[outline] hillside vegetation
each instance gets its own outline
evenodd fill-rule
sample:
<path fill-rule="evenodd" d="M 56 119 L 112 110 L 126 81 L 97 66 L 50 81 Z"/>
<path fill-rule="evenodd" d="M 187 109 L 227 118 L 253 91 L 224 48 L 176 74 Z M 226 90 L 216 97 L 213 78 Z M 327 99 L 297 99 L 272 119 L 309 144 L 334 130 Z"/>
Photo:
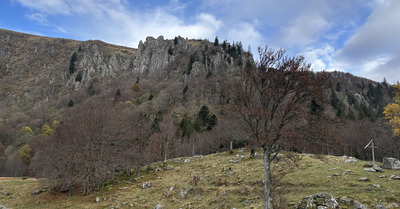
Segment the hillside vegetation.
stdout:
<path fill-rule="evenodd" d="M 143 167 L 141 176 L 131 176 L 124 174 L 119 174 L 115 183 L 105 185 L 101 189 L 86 196 L 81 196 L 79 192 L 74 197 L 67 197 L 66 193 L 48 191 L 32 196 L 31 192 L 43 188 L 39 180 L 31 178 L 24 179 L 18 178 L 2 178 L 0 204 L 10 208 L 149 208 L 153 208 L 157 203 L 166 208 L 263 208 L 263 187 L 262 158 L 249 158 L 249 152 L 240 148 L 232 154 L 225 152 L 203 156 L 171 159 L 164 163 L 160 162 L 154 163 L 149 167 Z M 283 152 L 278 161 L 273 162 L 272 167 L 277 196 L 275 197 L 281 208 L 291 208 L 304 197 L 314 193 L 328 192 L 338 199 L 345 195 L 349 200 L 353 199 L 367 206 L 373 207 L 377 203 L 390 207 L 392 203 L 400 204 L 399 180 L 388 180 L 391 175 L 400 176 L 400 171 L 387 170 L 383 173 L 362 171 L 366 161 L 359 161 L 355 163 L 344 163 L 347 158 L 321 155 L 303 154 Z M 362 182 L 357 180 L 362 177 L 367 177 L 370 181 Z M 142 188 L 149 181 L 150 186 Z M 4 193 L 13 193 L 5 197 Z M 100 200 L 96 203 L 97 196 Z M 341 204 L 345 209 L 346 205 Z"/>

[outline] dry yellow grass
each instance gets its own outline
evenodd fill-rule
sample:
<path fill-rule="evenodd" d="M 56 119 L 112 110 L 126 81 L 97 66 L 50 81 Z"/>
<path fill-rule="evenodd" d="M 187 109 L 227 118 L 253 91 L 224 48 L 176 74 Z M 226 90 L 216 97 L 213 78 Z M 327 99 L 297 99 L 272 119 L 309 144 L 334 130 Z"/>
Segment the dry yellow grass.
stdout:
<path fill-rule="evenodd" d="M 108 187 L 85 196 L 76 195 L 70 198 L 64 193 L 51 194 L 47 192 L 34 196 L 29 195 L 33 190 L 41 188 L 38 180 L 29 178 L 24 180 L 20 178 L 0 178 L 1 186 L 4 191 L 13 193 L 11 197 L 2 196 L 0 204 L 10 208 L 116 208 L 154 208 L 155 204 L 159 204 L 166 208 L 263 208 L 263 187 L 261 182 L 263 178 L 262 158 L 250 159 L 248 152 L 240 153 L 237 149 L 234 154 L 222 153 L 209 155 L 202 158 L 190 158 L 173 159 L 163 163 L 153 163 L 151 172 L 143 171 L 141 176 L 126 177 L 122 176 L 118 182 Z M 337 198 L 347 196 L 372 207 L 375 203 L 400 203 L 400 193 L 399 189 L 400 181 L 388 180 L 390 175 L 400 175 L 400 171 L 385 170 L 386 178 L 378 178 L 383 174 L 363 171 L 364 160 L 353 164 L 344 163 L 344 158 L 329 156 L 302 155 L 290 153 L 284 153 L 284 155 L 292 155 L 291 161 L 284 157 L 278 162 L 273 164 L 273 173 L 280 174 L 287 173 L 281 180 L 279 191 L 285 192 L 279 196 L 286 198 L 285 207 L 290 208 L 292 204 L 311 194 L 321 192 L 328 192 Z M 154 168 L 158 167 L 162 169 L 168 166 L 173 169 L 166 171 L 154 172 Z M 357 182 L 359 177 L 368 177 L 371 182 Z M 147 189 L 142 189 L 143 182 L 151 182 L 151 187 Z M 380 184 L 382 188 L 376 188 L 371 184 Z M 187 190 L 187 194 L 183 198 L 180 194 Z M 237 155 L 243 155 L 244 159 L 238 159 Z M 191 162 L 185 163 L 183 159 L 189 159 Z M 100 199 L 99 203 L 95 202 L 96 196 Z"/>

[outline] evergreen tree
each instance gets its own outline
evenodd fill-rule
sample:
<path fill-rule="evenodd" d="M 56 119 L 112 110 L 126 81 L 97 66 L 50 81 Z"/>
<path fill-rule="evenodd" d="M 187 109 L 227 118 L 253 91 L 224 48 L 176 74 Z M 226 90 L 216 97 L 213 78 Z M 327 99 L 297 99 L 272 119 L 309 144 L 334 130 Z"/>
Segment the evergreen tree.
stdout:
<path fill-rule="evenodd" d="M 318 102 L 314 99 L 313 98 L 308 106 L 310 115 L 311 114 L 314 115 L 319 115 L 324 109 L 324 107 L 317 103 Z"/>
<path fill-rule="evenodd" d="M 218 46 L 219 45 L 219 41 L 217 35 L 214 42 L 214 46 Z"/>

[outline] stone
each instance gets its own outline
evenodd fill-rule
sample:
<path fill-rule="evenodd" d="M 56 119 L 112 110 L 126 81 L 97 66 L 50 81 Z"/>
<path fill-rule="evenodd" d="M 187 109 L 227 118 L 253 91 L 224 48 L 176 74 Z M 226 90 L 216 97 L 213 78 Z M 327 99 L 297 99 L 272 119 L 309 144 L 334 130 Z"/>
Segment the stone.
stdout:
<path fill-rule="evenodd" d="M 169 171 L 172 170 L 171 166 L 167 165 L 164 169 L 165 171 Z"/>
<path fill-rule="evenodd" d="M 373 184 L 371 185 L 377 188 L 381 188 L 382 186 L 378 184 Z"/>
<path fill-rule="evenodd" d="M 382 168 L 387 169 L 400 170 L 400 161 L 398 159 L 390 157 L 386 157 L 384 158 L 383 159 L 382 164 Z"/>
<path fill-rule="evenodd" d="M 156 172 L 160 172 L 161 170 L 161 168 L 157 167 L 156 167 L 154 171 Z"/>
<path fill-rule="evenodd" d="M 400 176 L 392 175 L 389 177 L 389 180 L 400 180 Z"/>
<path fill-rule="evenodd" d="M 155 209 L 163 209 L 163 206 L 159 205 L 161 204 L 156 204 L 154 208 Z"/>
<path fill-rule="evenodd" d="M 386 178 L 386 175 L 380 175 L 379 178 Z"/>
<path fill-rule="evenodd" d="M 375 169 L 371 168 L 365 168 L 362 170 L 366 171 L 371 172 L 376 172 Z"/>
<path fill-rule="evenodd" d="M 367 181 L 371 181 L 366 177 L 362 177 L 357 180 L 359 181 L 366 182 Z"/>
<path fill-rule="evenodd" d="M 179 171 L 180 169 L 180 167 L 175 167 L 174 169 L 175 171 Z"/>
<path fill-rule="evenodd" d="M 186 159 L 185 158 L 184 163 L 189 163 L 190 161 L 190 159 Z"/>
<path fill-rule="evenodd" d="M 47 190 L 36 190 L 32 192 L 31 195 L 32 196 L 34 196 L 39 194 Z"/>
<path fill-rule="evenodd" d="M 344 163 L 356 163 L 357 161 L 357 159 L 350 157 L 344 161 L 346 162 Z"/>
<path fill-rule="evenodd" d="M 127 187 L 121 187 L 123 188 L 119 188 L 119 190 L 125 190 L 129 188 Z"/>
<path fill-rule="evenodd" d="M 0 205 L 0 209 L 8 209 L 8 208 L 2 205 Z"/>
<path fill-rule="evenodd" d="M 368 209 L 368 207 L 364 205 L 357 201 L 354 201 L 354 203 L 353 208 L 356 209 Z"/>
<path fill-rule="evenodd" d="M 377 209 L 387 209 L 385 205 L 381 204 L 376 204 L 374 208 Z"/>
<path fill-rule="evenodd" d="M 337 208 L 339 207 L 339 205 L 335 198 L 330 194 L 326 192 L 322 192 L 324 193 L 313 194 L 308 196 L 304 198 L 295 205 L 295 208 L 297 209 L 316 208 L 322 208 L 326 209 Z"/>
<path fill-rule="evenodd" d="M 98 197 L 96 197 L 95 201 L 97 204 L 100 200 L 100 198 Z"/>
<path fill-rule="evenodd" d="M 239 161 L 237 160 L 230 159 L 230 161 L 228 162 L 233 163 L 237 163 Z"/>
<path fill-rule="evenodd" d="M 391 203 L 390 206 L 396 208 L 400 207 L 399 206 L 397 203 Z"/>
<path fill-rule="evenodd" d="M 134 205 L 132 203 L 128 206 L 133 207 L 134 207 Z"/>
<path fill-rule="evenodd" d="M 184 198 L 188 193 L 191 189 L 192 188 L 188 188 L 186 189 L 182 189 L 180 193 L 181 198 Z"/>
<path fill-rule="evenodd" d="M 147 189 L 151 187 L 151 182 L 144 182 L 142 185 L 143 190 L 144 189 Z"/>
<path fill-rule="evenodd" d="M 371 162 L 367 162 L 362 166 L 368 168 L 369 168 L 373 167 L 373 163 Z"/>

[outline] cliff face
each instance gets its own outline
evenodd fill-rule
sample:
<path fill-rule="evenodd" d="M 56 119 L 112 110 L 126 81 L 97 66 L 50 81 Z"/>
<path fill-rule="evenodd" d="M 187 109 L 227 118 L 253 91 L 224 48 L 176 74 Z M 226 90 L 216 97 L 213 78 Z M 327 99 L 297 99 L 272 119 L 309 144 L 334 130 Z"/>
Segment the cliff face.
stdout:
<path fill-rule="evenodd" d="M 155 77 L 164 79 L 177 78 L 181 77 L 186 80 L 191 78 L 217 75 L 222 72 L 236 71 L 244 67 L 244 63 L 254 63 L 250 54 L 233 57 L 218 45 L 218 47 L 207 41 L 197 40 L 189 40 L 178 37 L 174 40 L 166 40 L 161 36 L 156 39 L 152 37 L 148 37 L 145 42 L 140 42 L 138 49 L 112 45 L 99 41 L 80 41 L 43 37 L 4 30 L 0 30 L 0 77 L 1 81 L 0 92 L 0 99 L 8 104 L 20 106 L 30 106 L 48 99 L 56 99 L 63 95 L 69 94 L 77 90 L 88 87 L 93 81 L 107 82 L 122 75 L 133 74 L 151 78 Z"/>

